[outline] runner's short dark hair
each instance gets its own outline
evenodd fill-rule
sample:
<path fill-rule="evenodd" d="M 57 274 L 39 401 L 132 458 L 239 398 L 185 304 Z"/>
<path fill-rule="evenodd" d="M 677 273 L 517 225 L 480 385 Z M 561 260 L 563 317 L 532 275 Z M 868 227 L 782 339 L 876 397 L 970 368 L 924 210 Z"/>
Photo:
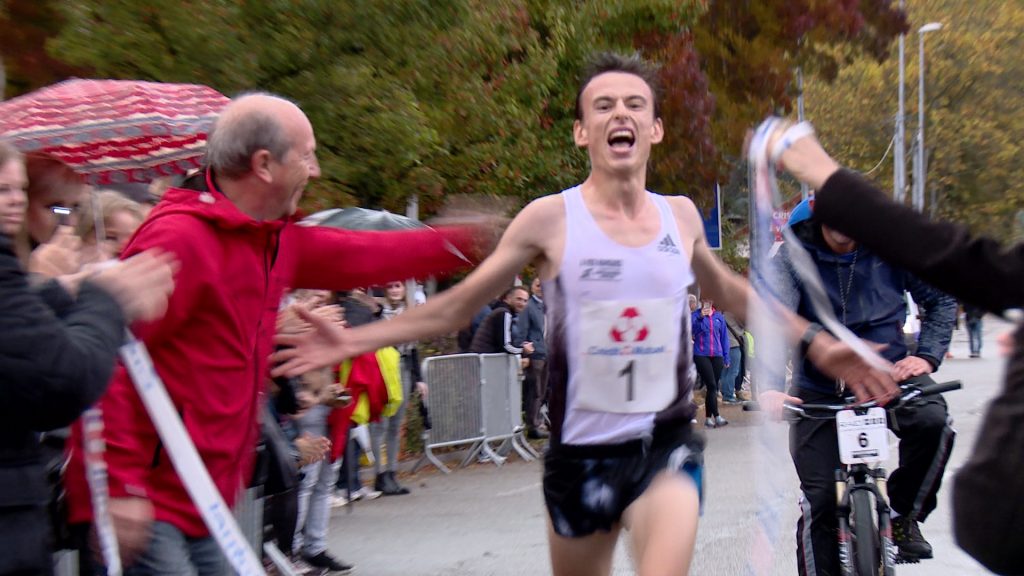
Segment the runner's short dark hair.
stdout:
<path fill-rule="evenodd" d="M 660 118 L 660 107 L 661 87 L 658 75 L 658 68 L 644 59 L 637 53 L 628 56 L 611 52 L 600 52 L 592 55 L 583 69 L 576 98 L 575 112 L 577 120 L 582 120 L 582 108 L 581 99 L 584 89 L 595 77 L 608 72 L 621 72 L 635 75 L 645 81 L 651 89 L 654 101 L 654 118 Z"/>

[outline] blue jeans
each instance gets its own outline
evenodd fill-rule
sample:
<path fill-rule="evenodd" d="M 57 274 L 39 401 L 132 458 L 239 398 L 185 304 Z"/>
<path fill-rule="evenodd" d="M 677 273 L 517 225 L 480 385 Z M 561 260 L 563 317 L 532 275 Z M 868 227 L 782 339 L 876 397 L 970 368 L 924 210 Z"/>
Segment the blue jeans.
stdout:
<path fill-rule="evenodd" d="M 297 525 L 293 546 L 295 552 L 302 552 L 312 557 L 327 550 L 326 539 L 330 520 L 331 506 L 330 500 L 341 463 L 341 458 L 334 462 L 327 460 L 313 463 L 303 467 L 301 471 L 303 475 L 299 488 Z M 298 421 L 300 431 L 315 436 L 326 436 L 328 431 L 327 426 L 327 419 L 330 409 L 322 404 L 309 409 Z"/>
<path fill-rule="evenodd" d="M 973 355 L 980 354 L 982 343 L 982 321 L 979 319 L 967 321 L 967 326 L 969 338 L 970 352 Z"/>
<path fill-rule="evenodd" d="M 194 538 L 187 537 L 173 525 L 163 522 L 154 522 L 152 526 L 152 535 L 145 553 L 124 570 L 125 576 L 227 576 L 233 573 L 214 537 Z"/>
<path fill-rule="evenodd" d="M 729 356 L 730 363 L 728 367 L 725 367 L 721 376 L 720 383 L 723 400 L 732 401 L 736 401 L 736 381 L 739 374 L 741 359 L 741 351 L 740 347 L 730 347 Z"/>

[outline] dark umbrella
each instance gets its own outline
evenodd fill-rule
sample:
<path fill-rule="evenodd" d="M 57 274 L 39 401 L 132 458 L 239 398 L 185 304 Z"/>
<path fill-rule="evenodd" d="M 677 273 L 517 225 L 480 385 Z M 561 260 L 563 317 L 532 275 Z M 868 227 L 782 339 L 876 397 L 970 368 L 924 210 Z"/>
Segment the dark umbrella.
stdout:
<path fill-rule="evenodd" d="M 352 230 L 388 231 L 421 228 L 426 226 L 420 221 L 383 210 L 372 210 L 363 208 L 353 207 L 354 208 L 332 209 L 324 210 L 313 214 L 303 219 L 301 223 L 305 225 L 334 227 Z"/>

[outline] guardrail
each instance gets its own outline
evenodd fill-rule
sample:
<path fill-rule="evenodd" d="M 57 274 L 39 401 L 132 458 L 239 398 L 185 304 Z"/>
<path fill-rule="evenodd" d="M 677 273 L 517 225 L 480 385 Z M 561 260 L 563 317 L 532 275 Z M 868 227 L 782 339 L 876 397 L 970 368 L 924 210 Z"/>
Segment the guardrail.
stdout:
<path fill-rule="evenodd" d="M 508 459 L 501 454 L 512 448 L 526 461 L 540 457 L 525 440 L 521 409 L 522 389 L 518 355 L 500 354 L 455 354 L 429 358 L 423 361 L 422 374 L 430 389 L 429 406 L 433 428 L 425 435 L 424 455 L 413 469 L 418 469 L 425 459 L 446 474 L 452 470 L 442 462 L 433 450 L 443 447 L 464 445 L 469 447 L 468 453 L 458 466 L 463 468 L 481 453 L 498 467 Z M 501 441 L 496 449 L 492 444 Z"/>

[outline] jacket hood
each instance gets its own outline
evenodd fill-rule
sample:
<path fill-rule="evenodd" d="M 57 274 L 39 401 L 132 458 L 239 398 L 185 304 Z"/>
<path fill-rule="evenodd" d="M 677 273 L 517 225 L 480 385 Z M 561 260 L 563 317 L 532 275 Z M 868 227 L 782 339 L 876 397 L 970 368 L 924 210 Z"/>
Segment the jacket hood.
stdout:
<path fill-rule="evenodd" d="M 270 231 L 281 230 L 290 220 L 286 218 L 270 221 L 258 221 L 243 212 L 217 188 L 211 171 L 205 170 L 190 177 L 179 187 L 172 187 L 167 190 L 162 200 L 152 211 L 147 221 L 173 214 L 189 214 L 202 219 L 213 222 L 221 229 L 242 229 L 249 228 Z"/>
<path fill-rule="evenodd" d="M 511 305 L 502 300 L 499 299 L 492 304 L 492 310 L 503 309 L 507 310 L 514 316 L 518 313 L 513 309 Z"/>
<path fill-rule="evenodd" d="M 813 217 L 790 223 L 790 229 L 806 250 L 812 253 L 817 261 L 830 263 L 841 262 L 845 263 L 848 255 L 835 253 L 825 241 L 820 224 Z M 858 249 L 862 254 L 867 251 L 859 245 Z"/>

